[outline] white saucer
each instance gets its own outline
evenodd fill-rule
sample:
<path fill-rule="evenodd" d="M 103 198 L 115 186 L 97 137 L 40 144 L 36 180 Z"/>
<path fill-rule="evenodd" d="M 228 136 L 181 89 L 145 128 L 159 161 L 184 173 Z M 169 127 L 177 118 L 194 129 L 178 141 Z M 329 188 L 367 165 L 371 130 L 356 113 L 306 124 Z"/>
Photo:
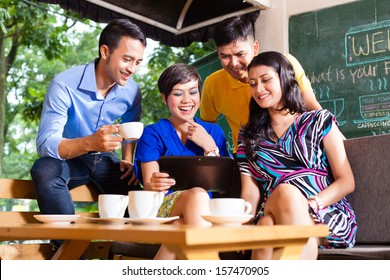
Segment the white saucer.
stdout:
<path fill-rule="evenodd" d="M 94 222 L 108 224 L 125 224 L 127 222 L 126 218 L 99 218 L 89 217 L 83 216 L 83 218 L 87 219 Z"/>
<path fill-rule="evenodd" d="M 213 224 L 218 225 L 237 226 L 249 221 L 253 216 L 253 215 L 230 216 L 222 216 L 206 215 L 201 216 L 207 221 L 211 222 Z"/>
<path fill-rule="evenodd" d="M 180 218 L 179 216 L 172 216 L 174 217 L 161 218 L 163 217 L 149 218 L 125 218 L 128 223 L 136 224 L 153 225 L 165 223 L 172 221 L 173 221 Z"/>
<path fill-rule="evenodd" d="M 41 222 L 51 224 L 68 224 L 75 221 L 76 220 L 81 216 L 79 215 L 71 215 L 53 214 L 55 215 L 49 214 L 43 214 L 39 215 L 34 215 L 34 218 Z"/>

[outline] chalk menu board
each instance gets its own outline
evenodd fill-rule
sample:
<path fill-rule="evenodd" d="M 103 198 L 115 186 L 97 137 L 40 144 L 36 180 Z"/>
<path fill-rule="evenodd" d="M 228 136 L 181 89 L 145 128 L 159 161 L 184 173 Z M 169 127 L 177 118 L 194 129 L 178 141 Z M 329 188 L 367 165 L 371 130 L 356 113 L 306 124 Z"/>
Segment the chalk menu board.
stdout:
<path fill-rule="evenodd" d="M 331 111 L 336 117 L 340 125 L 340 129 L 347 138 L 351 138 L 390 133 L 390 0 L 363 0 L 290 17 L 289 22 L 289 43 L 290 53 L 296 57 L 302 65 L 311 83 L 317 99 L 323 107 Z"/>

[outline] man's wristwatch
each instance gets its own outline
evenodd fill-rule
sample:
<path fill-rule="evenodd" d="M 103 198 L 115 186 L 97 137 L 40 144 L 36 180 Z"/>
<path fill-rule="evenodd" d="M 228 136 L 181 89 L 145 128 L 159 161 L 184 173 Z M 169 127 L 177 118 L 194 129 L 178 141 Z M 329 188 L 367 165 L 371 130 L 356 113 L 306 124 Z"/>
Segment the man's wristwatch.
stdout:
<path fill-rule="evenodd" d="M 216 147 L 216 149 L 209 151 L 205 152 L 204 155 L 205 156 L 220 156 L 218 147 Z"/>

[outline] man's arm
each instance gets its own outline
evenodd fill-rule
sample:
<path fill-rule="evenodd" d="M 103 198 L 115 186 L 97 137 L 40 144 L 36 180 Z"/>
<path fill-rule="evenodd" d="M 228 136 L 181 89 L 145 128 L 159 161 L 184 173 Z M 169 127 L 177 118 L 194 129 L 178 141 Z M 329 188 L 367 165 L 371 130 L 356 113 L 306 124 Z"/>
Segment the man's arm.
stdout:
<path fill-rule="evenodd" d="M 311 111 L 313 110 L 317 110 L 322 109 L 322 107 L 317 100 L 313 91 L 312 88 L 311 88 L 301 92 L 301 93 L 305 104 L 307 109 Z"/>
<path fill-rule="evenodd" d="M 99 129 L 92 135 L 73 139 L 63 139 L 58 146 L 58 150 L 59 154 L 62 159 L 70 159 L 87 153 L 92 151 L 101 152 L 110 152 L 119 149 L 120 145 L 122 141 L 122 137 L 118 136 L 119 125 L 107 125 L 107 126 L 103 126 Z"/>
<path fill-rule="evenodd" d="M 121 180 L 123 180 L 129 177 L 130 178 L 128 184 L 131 185 L 131 184 L 138 185 L 139 183 L 137 179 L 134 171 L 134 167 L 133 163 L 134 157 L 135 148 L 136 144 L 124 141 L 122 143 L 122 160 L 120 163 L 120 170 L 125 173 L 121 176 Z"/>
<path fill-rule="evenodd" d="M 72 100 L 65 85 L 60 81 L 53 80 L 49 87 L 44 101 L 43 108 L 37 139 L 37 150 L 40 157 L 51 157 L 61 159 L 70 159 L 81 155 L 91 151 L 104 152 L 113 151 L 119 148 L 122 141 L 121 137 L 114 135 L 118 133 L 119 125 L 108 125 L 102 127 L 92 134 L 88 135 L 84 130 L 89 128 L 86 126 L 80 131 L 82 136 L 75 138 L 71 137 L 66 139 L 63 135 L 65 126 L 69 120 L 69 110 L 73 105 Z M 75 131 L 81 129 L 74 127 Z M 85 123 L 89 120 L 83 120 Z"/>
<path fill-rule="evenodd" d="M 128 161 L 132 163 L 133 163 L 135 147 L 137 145 L 134 143 L 123 141 L 122 144 L 122 160 Z"/>
<path fill-rule="evenodd" d="M 316 98 L 310 82 L 305 73 L 304 69 L 296 58 L 290 54 L 285 55 L 293 67 L 295 74 L 295 78 L 299 85 L 303 99 L 307 109 L 310 110 L 317 110 L 322 108 L 322 107 L 319 103 Z"/>

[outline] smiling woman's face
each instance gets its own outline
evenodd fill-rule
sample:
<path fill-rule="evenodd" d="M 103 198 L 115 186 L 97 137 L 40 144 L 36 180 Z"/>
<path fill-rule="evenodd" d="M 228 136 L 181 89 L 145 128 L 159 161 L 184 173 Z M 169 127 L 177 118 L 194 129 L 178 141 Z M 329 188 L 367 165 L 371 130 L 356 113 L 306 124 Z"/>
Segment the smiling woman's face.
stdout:
<path fill-rule="evenodd" d="M 249 80 L 250 90 L 252 98 L 256 101 L 259 106 L 263 108 L 271 108 L 278 109 L 283 107 L 282 96 L 282 92 L 279 75 L 274 69 L 274 68 L 263 65 L 252 67 L 249 72 Z"/>
<path fill-rule="evenodd" d="M 173 88 L 170 94 L 168 96 L 166 101 L 164 94 L 163 96 L 164 100 L 168 107 L 171 113 L 172 118 L 180 120 L 193 120 L 194 117 L 199 107 L 200 99 L 199 84 L 197 80 L 193 80 L 183 84 L 176 84 Z"/>

